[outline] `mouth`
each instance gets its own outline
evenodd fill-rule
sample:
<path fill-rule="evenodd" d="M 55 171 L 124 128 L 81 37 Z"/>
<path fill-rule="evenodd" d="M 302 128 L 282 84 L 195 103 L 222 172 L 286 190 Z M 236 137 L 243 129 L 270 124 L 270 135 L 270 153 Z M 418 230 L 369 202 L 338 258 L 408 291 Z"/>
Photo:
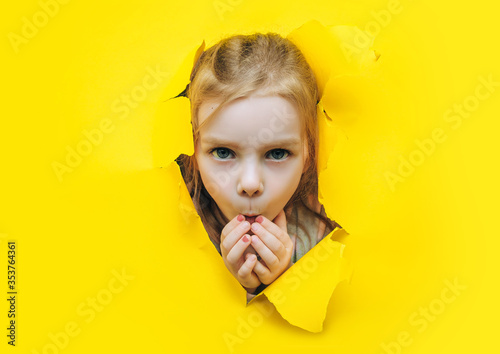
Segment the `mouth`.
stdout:
<path fill-rule="evenodd" d="M 254 223 L 256 218 L 257 218 L 258 214 L 251 214 L 247 215 L 243 214 L 245 218 L 245 220 L 247 220 L 250 224 Z"/>

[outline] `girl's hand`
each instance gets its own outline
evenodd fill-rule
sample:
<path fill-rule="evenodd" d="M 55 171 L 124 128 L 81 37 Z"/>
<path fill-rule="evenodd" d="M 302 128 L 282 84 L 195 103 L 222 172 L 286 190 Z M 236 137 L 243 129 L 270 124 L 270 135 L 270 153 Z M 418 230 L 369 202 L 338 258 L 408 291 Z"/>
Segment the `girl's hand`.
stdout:
<path fill-rule="evenodd" d="M 293 251 L 293 243 L 287 232 L 287 226 L 286 217 L 283 209 L 273 221 L 273 222 L 261 215 L 257 217 L 251 228 L 255 235 L 251 235 L 251 244 L 260 256 L 261 260 L 256 262 L 254 270 L 261 282 L 267 285 L 271 283 L 275 280 L 292 265 L 291 258 Z"/>
<path fill-rule="evenodd" d="M 250 229 L 250 224 L 242 215 L 238 215 L 229 222 L 222 230 L 220 246 L 222 256 L 225 264 L 228 269 L 233 275 L 247 291 L 252 292 L 262 283 L 253 271 L 254 267 L 257 262 L 257 255 L 248 252 L 244 253 L 251 244 L 251 239 L 250 235 L 246 234 Z"/>

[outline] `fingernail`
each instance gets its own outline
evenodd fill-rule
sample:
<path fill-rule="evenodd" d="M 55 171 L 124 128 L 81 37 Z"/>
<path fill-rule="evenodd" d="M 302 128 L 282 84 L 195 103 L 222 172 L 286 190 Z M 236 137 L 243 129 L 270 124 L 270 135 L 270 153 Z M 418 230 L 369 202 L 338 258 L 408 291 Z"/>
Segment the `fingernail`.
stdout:
<path fill-rule="evenodd" d="M 240 222 L 244 220 L 245 219 L 243 215 L 242 216 L 241 214 L 237 216 L 237 220 Z"/>
<path fill-rule="evenodd" d="M 247 235 L 244 235 L 242 239 L 244 243 L 245 242 L 248 242 L 249 239 L 248 239 Z"/>
<path fill-rule="evenodd" d="M 258 216 L 255 220 L 256 222 L 261 223 L 263 222 L 263 217 L 262 216 Z"/>
<path fill-rule="evenodd" d="M 255 231 L 258 229 L 258 224 L 253 223 L 251 228 L 254 232 Z"/>

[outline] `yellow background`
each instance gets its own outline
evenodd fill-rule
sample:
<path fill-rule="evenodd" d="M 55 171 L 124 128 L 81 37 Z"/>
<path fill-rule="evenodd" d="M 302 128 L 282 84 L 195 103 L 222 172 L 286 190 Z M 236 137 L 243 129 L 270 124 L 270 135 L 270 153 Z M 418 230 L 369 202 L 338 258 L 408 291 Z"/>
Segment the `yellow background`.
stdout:
<path fill-rule="evenodd" d="M 32 23 L 46 1 L 10 2 L 1 14 L 2 52 L 2 96 L 0 136 L 0 269 L 7 269 L 7 240 L 17 241 L 18 300 L 17 305 L 17 347 L 10 347 L 2 329 L 1 352 L 36 353 L 110 353 L 215 352 L 360 353 L 462 353 L 498 351 L 498 262 L 497 199 L 500 86 L 474 109 L 459 127 L 445 120 L 445 113 L 474 95 L 481 77 L 500 82 L 498 38 L 498 8 L 483 0 L 467 4 L 456 2 L 398 1 L 401 10 L 381 26 L 376 14 L 389 8 L 389 1 L 234 1 L 71 1 L 55 9 L 45 25 L 16 47 L 11 44 L 12 33 L 21 35 L 25 18 Z M 359 100 L 344 105 L 360 109 L 340 123 L 352 142 L 340 148 L 334 157 L 338 167 L 328 175 L 333 186 L 324 196 L 333 202 L 332 215 L 351 234 L 346 243 L 357 263 L 351 284 L 341 283 L 332 295 L 322 333 L 311 333 L 292 326 L 275 313 L 265 314 L 263 302 L 247 308 L 237 283 L 225 272 L 219 255 L 212 249 L 192 248 L 204 231 L 195 225 L 187 235 L 180 226 L 191 217 L 177 208 L 178 182 L 172 170 L 154 168 L 151 144 L 153 122 L 163 91 L 186 56 L 205 39 L 213 41 L 230 34 L 254 30 L 288 32 L 313 18 L 327 25 L 349 24 L 364 29 L 377 20 L 381 29 L 372 47 L 380 54 L 380 75 L 360 91 Z M 437 127 L 443 130 L 447 138 L 391 191 L 384 175 L 398 170 L 399 155 L 407 159 L 418 147 L 414 141 L 429 138 Z M 105 121 L 113 128 L 61 181 L 53 171 L 54 160 L 64 164 L 68 146 L 73 149 Z M 147 97 L 128 111 L 117 111 L 122 95 L 130 95 L 156 67 L 162 72 L 155 88 L 147 91 Z M 0 328 L 8 327 L 6 300 L 0 306 Z M 454 281 L 464 287 L 452 300 L 447 288 Z M 356 92 L 358 85 L 339 80 L 335 87 Z M 2 298 L 6 297 L 7 270 L 0 272 Z M 121 288 L 114 279 L 123 271 L 131 277 Z M 98 310 L 92 310 L 89 298 L 107 299 Z M 241 341 L 229 347 L 225 338 L 239 333 Z M 439 313 L 430 320 L 419 314 L 423 308 Z M 262 318 L 258 325 L 248 327 L 248 320 Z M 53 338 L 59 338 L 59 347 L 52 351 Z M 344 103 L 339 101 L 333 106 L 340 113 Z M 241 333 L 244 321 L 249 331 Z"/>

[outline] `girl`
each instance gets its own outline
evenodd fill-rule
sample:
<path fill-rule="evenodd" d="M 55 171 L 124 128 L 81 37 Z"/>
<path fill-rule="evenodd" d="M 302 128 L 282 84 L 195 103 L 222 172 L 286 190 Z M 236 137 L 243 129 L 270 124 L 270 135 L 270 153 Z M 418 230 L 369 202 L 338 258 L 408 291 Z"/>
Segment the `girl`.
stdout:
<path fill-rule="evenodd" d="M 202 53 L 193 67 L 190 83 L 180 95 L 188 97 L 191 103 L 191 114 L 195 152 L 192 156 L 181 155 L 177 160 L 196 209 L 212 242 L 222 257 L 227 268 L 247 291 L 247 301 L 270 284 L 335 228 L 340 226 L 327 217 L 323 207 L 318 201 L 317 161 L 318 151 L 318 130 L 316 105 L 320 98 L 314 74 L 299 49 L 289 40 L 273 33 L 250 35 L 236 35 L 222 40 Z"/>

